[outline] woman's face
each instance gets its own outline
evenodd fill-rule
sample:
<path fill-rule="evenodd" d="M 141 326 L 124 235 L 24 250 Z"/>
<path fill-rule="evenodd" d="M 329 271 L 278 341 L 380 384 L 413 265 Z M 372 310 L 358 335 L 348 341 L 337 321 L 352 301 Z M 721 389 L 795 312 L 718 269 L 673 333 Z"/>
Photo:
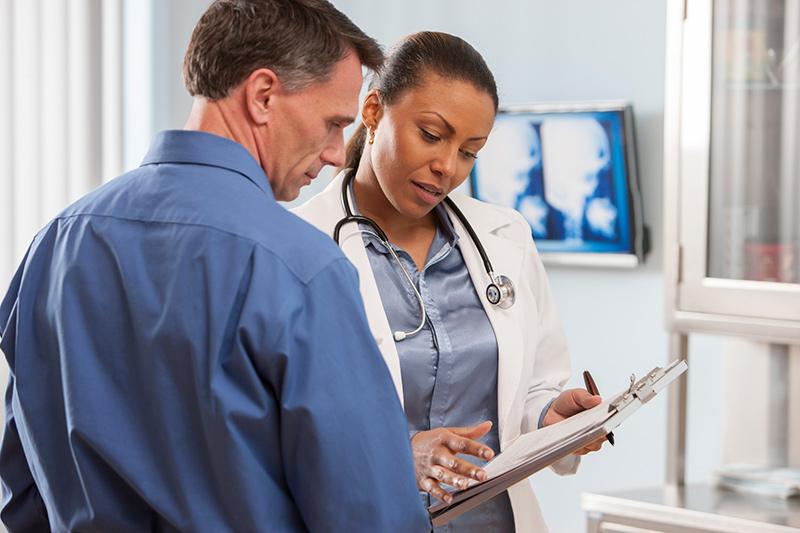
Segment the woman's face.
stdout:
<path fill-rule="evenodd" d="M 389 106 L 384 106 L 377 111 L 374 143 L 370 148 L 370 162 L 380 187 L 388 200 L 401 215 L 417 219 L 425 216 L 469 175 L 479 151 L 484 145 L 493 125 L 495 114 L 494 104 L 490 95 L 467 82 L 444 78 L 434 73 L 427 73 L 420 86 L 408 90 Z M 365 116 L 368 105 L 365 101 Z"/>

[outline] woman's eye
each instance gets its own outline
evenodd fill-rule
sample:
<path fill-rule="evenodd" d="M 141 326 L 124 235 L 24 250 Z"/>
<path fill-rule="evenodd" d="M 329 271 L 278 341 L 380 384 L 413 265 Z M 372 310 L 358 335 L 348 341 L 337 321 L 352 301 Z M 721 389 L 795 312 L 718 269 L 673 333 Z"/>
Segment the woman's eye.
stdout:
<path fill-rule="evenodd" d="M 420 131 L 423 138 L 427 141 L 433 143 L 431 142 L 436 142 L 440 140 L 440 138 L 424 129 L 420 128 Z"/>
<path fill-rule="evenodd" d="M 473 159 L 477 159 L 477 154 L 475 153 L 463 150 L 459 150 L 462 155 L 469 158 Z"/>

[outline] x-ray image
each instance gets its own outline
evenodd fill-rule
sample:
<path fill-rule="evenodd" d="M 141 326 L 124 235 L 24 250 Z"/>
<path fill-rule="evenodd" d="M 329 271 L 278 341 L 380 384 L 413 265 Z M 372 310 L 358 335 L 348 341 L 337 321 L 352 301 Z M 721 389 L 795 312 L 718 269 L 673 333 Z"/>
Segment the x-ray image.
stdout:
<path fill-rule="evenodd" d="M 480 151 L 471 179 L 473 195 L 482 200 L 516 209 L 528 222 L 539 249 L 545 251 L 632 253 L 631 222 L 631 207 L 629 203 L 629 181 L 623 133 L 622 111 L 594 111 L 590 112 L 558 112 L 540 113 L 530 112 L 500 113 L 486 146 Z"/>

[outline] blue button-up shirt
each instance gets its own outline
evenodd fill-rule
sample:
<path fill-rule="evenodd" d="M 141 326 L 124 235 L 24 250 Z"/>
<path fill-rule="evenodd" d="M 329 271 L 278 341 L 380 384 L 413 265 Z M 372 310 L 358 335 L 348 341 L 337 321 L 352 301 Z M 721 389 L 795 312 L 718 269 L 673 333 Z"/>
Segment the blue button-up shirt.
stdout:
<path fill-rule="evenodd" d="M 427 321 L 421 332 L 397 343 L 403 387 L 404 406 L 410 434 L 439 427 L 474 425 L 486 420 L 493 421 L 492 429 L 481 441 L 499 453 L 497 394 L 497 344 L 493 329 L 483 308 L 459 249 L 458 237 L 443 206 L 439 205 L 435 211 L 438 221 L 436 233 L 423 268 L 419 270 L 410 255 L 399 247 L 393 247 L 414 282 L 426 306 Z M 391 330 L 411 332 L 420 324 L 419 302 L 396 262 L 386 248 L 374 236 L 364 233 L 366 249 Z M 514 532 L 514 520 L 508 496 L 505 492 L 490 501 L 435 530 L 439 532 Z M 464 457 L 477 464 L 486 464 L 477 458 Z M 430 498 L 423 493 L 422 500 L 430 506 Z"/>
<path fill-rule="evenodd" d="M 6 396 L 7 424 L 0 453 L 3 500 L 2 519 L 11 531 L 305 531 L 422 531 L 430 524 L 418 497 L 403 414 L 388 372 L 373 341 L 358 292 L 356 273 L 331 240 L 276 204 L 263 170 L 240 144 L 202 132 L 177 131 L 160 133 L 141 167 L 114 180 L 70 206 L 36 236 L 0 308 L 0 345 L 12 372 Z"/>

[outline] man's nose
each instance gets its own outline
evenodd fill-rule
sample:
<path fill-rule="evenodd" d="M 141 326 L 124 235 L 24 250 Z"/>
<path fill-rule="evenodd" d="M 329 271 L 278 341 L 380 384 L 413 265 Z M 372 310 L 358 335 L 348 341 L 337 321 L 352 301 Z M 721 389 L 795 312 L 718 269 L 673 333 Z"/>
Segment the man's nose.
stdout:
<path fill-rule="evenodd" d="M 330 165 L 336 167 L 342 167 L 345 163 L 345 156 L 344 133 L 340 132 L 321 154 L 321 159 L 323 164 Z"/>

